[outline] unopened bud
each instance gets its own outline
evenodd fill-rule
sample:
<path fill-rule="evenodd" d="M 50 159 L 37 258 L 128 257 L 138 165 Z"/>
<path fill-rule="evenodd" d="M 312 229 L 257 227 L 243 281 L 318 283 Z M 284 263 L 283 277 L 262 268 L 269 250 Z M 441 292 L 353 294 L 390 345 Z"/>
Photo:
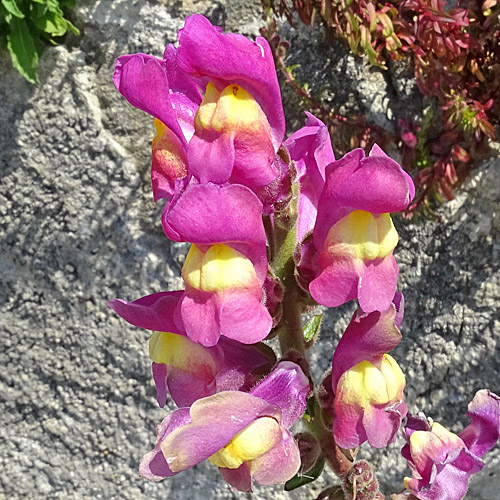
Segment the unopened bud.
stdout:
<path fill-rule="evenodd" d="M 346 475 L 343 481 L 343 489 L 346 500 L 375 500 L 379 492 L 378 483 L 368 462 L 361 460 L 356 462 Z"/>
<path fill-rule="evenodd" d="M 300 453 L 301 462 L 301 466 L 300 473 L 306 473 L 313 468 L 316 464 L 321 455 L 321 449 L 320 445 L 315 437 L 311 434 L 306 432 L 307 433 L 300 433 L 295 436 L 298 446 Z"/>
<path fill-rule="evenodd" d="M 341 486 L 332 486 L 320 493 L 316 500 L 344 500 L 344 494 Z"/>

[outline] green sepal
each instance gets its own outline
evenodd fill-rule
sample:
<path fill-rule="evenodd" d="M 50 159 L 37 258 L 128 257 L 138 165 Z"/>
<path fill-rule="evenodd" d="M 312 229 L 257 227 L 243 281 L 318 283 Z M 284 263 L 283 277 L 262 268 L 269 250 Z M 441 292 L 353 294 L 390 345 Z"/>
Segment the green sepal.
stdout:
<path fill-rule="evenodd" d="M 286 482 L 284 487 L 285 491 L 291 491 L 300 487 L 308 484 L 316 480 L 321 474 L 324 468 L 325 463 L 325 459 L 321 459 L 316 462 L 313 468 L 305 473 L 298 473 L 292 478 Z"/>
<path fill-rule="evenodd" d="M 325 317 L 323 313 L 313 317 L 304 327 L 303 330 L 304 337 L 306 344 L 311 344 L 315 341 L 319 334 L 323 317 Z"/>

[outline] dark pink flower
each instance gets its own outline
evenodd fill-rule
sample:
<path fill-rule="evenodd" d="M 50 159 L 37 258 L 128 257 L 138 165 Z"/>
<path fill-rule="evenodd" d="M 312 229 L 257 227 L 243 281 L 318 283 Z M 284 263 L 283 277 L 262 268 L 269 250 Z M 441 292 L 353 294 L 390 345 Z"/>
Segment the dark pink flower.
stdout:
<path fill-rule="evenodd" d="M 214 394 L 219 391 L 234 390 L 249 390 L 263 376 L 270 371 L 277 360 L 271 348 L 261 343 L 246 345 L 223 337 L 215 347 L 205 347 L 190 341 L 183 328 L 179 328 L 174 321 L 174 314 L 183 292 L 161 292 L 130 302 L 117 299 L 110 301 L 109 306 L 128 322 L 136 326 L 154 331 L 149 343 L 149 352 L 152 362 L 153 377 L 156 385 L 158 402 L 161 407 L 165 405 L 168 392 L 178 407 L 188 406 L 198 399 Z"/>
<path fill-rule="evenodd" d="M 237 34 L 225 34 L 201 15 L 194 15 L 186 19 L 184 28 L 178 32 L 178 47 L 168 44 L 162 60 L 143 54 L 124 55 L 117 59 L 114 80 L 116 87 L 132 105 L 154 116 L 157 132 L 153 145 L 152 179 L 155 199 L 168 198 L 193 176 L 202 183 L 211 182 L 222 184 L 229 181 L 246 185 L 253 188 L 269 184 L 279 176 L 279 170 L 275 162 L 275 155 L 284 137 L 285 127 L 280 91 L 271 50 L 266 40 L 258 36 L 255 42 Z"/>
<path fill-rule="evenodd" d="M 317 275 L 309 285 L 310 294 L 318 303 L 330 307 L 338 306 L 357 297 L 361 308 L 364 312 L 383 311 L 389 307 L 396 288 L 398 269 L 392 253 L 399 239 L 389 213 L 403 210 L 413 198 L 415 192 L 412 180 L 395 161 L 389 158 L 376 144 L 372 149 L 369 156 L 365 157 L 362 149 L 354 150 L 326 168 L 326 182 L 319 201 L 317 218 L 314 230 L 314 245 L 318 254 Z"/>

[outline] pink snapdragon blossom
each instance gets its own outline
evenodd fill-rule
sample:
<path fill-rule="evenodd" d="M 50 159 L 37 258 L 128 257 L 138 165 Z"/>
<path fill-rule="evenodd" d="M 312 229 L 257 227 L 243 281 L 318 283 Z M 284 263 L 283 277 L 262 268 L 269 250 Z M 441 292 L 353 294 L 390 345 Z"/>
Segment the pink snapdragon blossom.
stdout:
<path fill-rule="evenodd" d="M 184 27 L 178 33 L 178 46 L 167 45 L 162 60 L 142 53 L 118 57 L 113 80 L 118 90 L 134 106 L 154 116 L 157 134 L 153 144 L 152 177 L 154 200 L 170 197 L 192 175 L 202 183 L 213 182 L 221 184 L 227 182 L 240 183 L 253 188 L 269 184 L 279 176 L 279 169 L 275 162 L 275 155 L 284 137 L 285 125 L 280 92 L 271 49 L 265 38 L 259 37 L 254 42 L 238 34 L 225 34 L 201 15 L 193 15 L 186 19 Z"/>
<path fill-rule="evenodd" d="M 284 143 L 288 150 L 291 158 L 295 163 L 297 170 L 297 178 L 299 185 L 297 234 L 297 240 L 299 244 L 313 228 L 316 220 L 319 199 L 325 183 L 325 167 L 336 160 L 332 149 L 331 140 L 327 128 L 323 122 L 310 113 L 306 112 L 307 117 L 306 125 L 291 135 Z"/>
<path fill-rule="evenodd" d="M 309 381 L 298 366 L 290 362 L 281 362 L 273 372 L 248 393 L 233 391 L 221 392 L 197 401 L 189 408 L 182 408 L 167 416 L 157 429 L 157 440 L 155 448 L 142 459 L 139 474 L 151 481 L 159 481 L 192 467 L 206 459 L 218 467 L 225 480 L 240 491 L 252 491 L 253 480 L 263 485 L 284 483 L 296 474 L 300 466 L 300 455 L 296 442 L 288 429 L 304 412 L 306 405 L 306 397 L 310 391 Z"/>
<path fill-rule="evenodd" d="M 247 391 L 275 365 L 276 358 L 272 349 L 262 343 L 247 345 L 223 337 L 215 347 L 205 347 L 191 341 L 186 335 L 185 331 L 174 322 L 174 314 L 183 291 L 156 293 L 131 302 L 115 299 L 109 302 L 109 306 L 118 314 L 133 325 L 153 331 L 149 344 L 149 352 L 152 362 L 152 370 L 157 392 L 157 401 L 161 407 L 165 406 L 168 392 L 179 408 L 189 406 L 198 399 L 214 394 L 219 391 L 236 390 Z"/>
<path fill-rule="evenodd" d="M 399 344 L 401 337 L 399 329 L 403 314 L 403 296 L 397 293 L 390 307 L 382 312 L 378 311 L 360 314 L 356 312 L 338 344 L 333 357 L 332 368 L 332 387 L 334 395 L 334 413 L 333 432 L 336 443 L 343 448 L 349 449 L 357 447 L 367 440 L 371 447 L 379 448 L 384 447 L 395 440 L 402 419 L 408 411 L 403 398 L 405 378 L 396 361 L 387 353 Z"/>
<path fill-rule="evenodd" d="M 411 179 L 394 160 L 390 159 L 376 144 L 372 149 L 369 156 L 365 157 L 362 149 L 354 150 L 326 168 L 326 182 L 319 201 L 317 218 L 314 230 L 314 245 L 318 254 L 318 273 L 309 286 L 310 293 L 317 303 L 333 308 L 357 297 L 363 312 L 382 311 L 389 307 L 396 288 L 398 268 L 392 253 L 398 241 L 398 236 L 389 213 L 404 210 L 414 196 L 414 186 Z"/>
<path fill-rule="evenodd" d="M 264 286 L 268 270 L 265 232 L 262 220 L 262 204 L 250 189 L 241 185 L 220 186 L 213 184 L 191 186 L 180 196 L 167 203 L 163 217 L 163 225 L 166 235 L 174 241 L 186 241 L 192 243 L 182 270 L 186 289 L 179 303 L 177 314 L 191 340 L 209 347 L 216 344 L 222 335 L 247 344 L 258 342 L 266 337 L 272 326 L 272 318 L 265 305 Z"/>
<path fill-rule="evenodd" d="M 424 417 L 410 415 L 405 429 L 408 442 L 401 451 L 407 460 L 414 478 L 405 478 L 405 487 L 420 500 L 462 500 L 467 493 L 469 477 L 484 468 L 483 455 L 493 448 L 499 439 L 500 415 L 500 398 L 487 390 L 479 390 L 469 405 L 467 414 L 472 421 L 458 436 L 436 422 L 430 422 Z"/>

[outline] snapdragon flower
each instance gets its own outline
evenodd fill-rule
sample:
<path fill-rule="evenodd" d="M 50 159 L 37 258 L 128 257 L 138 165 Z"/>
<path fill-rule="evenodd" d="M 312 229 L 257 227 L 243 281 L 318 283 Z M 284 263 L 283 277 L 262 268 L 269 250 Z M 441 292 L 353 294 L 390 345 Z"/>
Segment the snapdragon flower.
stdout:
<path fill-rule="evenodd" d="M 140 475 L 151 481 L 158 481 L 177 474 L 207 459 L 217 467 L 226 481 L 239 491 L 252 491 L 253 480 L 263 485 L 284 483 L 296 474 L 300 466 L 300 456 L 297 444 L 288 429 L 304 412 L 306 404 L 305 399 L 310 391 L 309 381 L 298 366 L 290 362 L 281 362 L 272 373 L 249 392 L 226 391 L 198 400 L 189 408 L 178 409 L 164 419 L 157 430 L 157 440 L 155 448 L 143 458 L 140 467 Z"/>
<path fill-rule="evenodd" d="M 310 294 L 320 304 L 333 308 L 357 297 L 363 312 L 382 311 L 389 307 L 396 289 L 398 269 L 392 253 L 399 239 L 389 213 L 404 210 L 414 196 L 414 185 L 408 174 L 375 144 L 367 158 L 362 149 L 355 149 L 326 168 L 326 182 L 319 201 L 317 218 L 314 230 L 314 244 L 319 256 L 318 273 L 309 286 Z"/>
<path fill-rule="evenodd" d="M 178 32 L 178 46 L 167 45 L 162 59 L 143 54 L 124 55 L 117 59 L 113 80 L 118 90 L 134 106 L 154 116 L 157 134 L 153 144 L 152 179 L 154 199 L 167 198 L 182 189 L 192 176 L 202 183 L 211 182 L 222 184 L 228 181 L 253 187 L 262 187 L 274 181 L 279 176 L 279 167 L 275 162 L 275 155 L 284 137 L 285 125 L 279 86 L 271 50 L 266 40 L 259 36 L 254 42 L 239 34 L 225 34 L 200 14 L 187 17 L 184 27 Z"/>
<path fill-rule="evenodd" d="M 247 345 L 223 337 L 215 347 L 205 347 L 191 341 L 187 336 L 184 329 L 174 322 L 174 314 L 182 295 L 182 291 L 156 293 L 131 302 L 115 299 L 109 302 L 110 307 L 128 322 L 138 327 L 153 330 L 149 343 L 149 354 L 152 361 L 152 371 L 157 393 L 157 400 L 160 407 L 165 406 L 168 393 L 179 408 L 191 405 L 198 399 L 214 394 L 218 391 L 233 390 L 247 391 L 266 374 L 270 371 L 277 360 L 272 349 L 261 343 Z"/>
<path fill-rule="evenodd" d="M 262 203 L 250 189 L 241 185 L 219 186 L 211 183 L 204 185 L 193 185 L 167 203 L 163 216 L 163 228 L 168 237 L 174 241 L 186 241 L 192 244 L 183 266 L 182 273 L 186 288 L 175 314 L 183 324 L 190 339 L 207 347 L 215 345 L 222 335 L 247 344 L 262 341 L 268 334 L 274 322 L 265 304 L 264 286 L 268 269 L 265 232 L 262 220 Z"/>
<path fill-rule="evenodd" d="M 405 378 L 396 361 L 387 353 L 399 344 L 401 337 L 399 329 L 403 315 L 403 296 L 397 293 L 390 307 L 384 311 L 360 314 L 356 312 L 343 335 L 334 353 L 332 365 L 332 387 L 334 395 L 334 412 L 333 433 L 337 444 L 346 449 L 359 447 L 366 440 L 372 447 L 379 448 L 384 447 L 395 440 L 402 418 L 407 414 L 407 408 L 404 402 L 403 392 L 405 385 Z"/>
<path fill-rule="evenodd" d="M 500 418 L 500 398 L 487 390 L 479 390 L 469 405 L 467 414 L 472 422 L 457 436 L 438 423 L 429 421 L 424 417 L 410 415 L 405 429 L 408 442 L 401 451 L 407 460 L 414 478 L 405 478 L 405 488 L 420 500 L 462 500 L 466 495 L 470 476 L 478 472 L 484 467 L 483 456 L 494 447 L 499 438 Z"/>

